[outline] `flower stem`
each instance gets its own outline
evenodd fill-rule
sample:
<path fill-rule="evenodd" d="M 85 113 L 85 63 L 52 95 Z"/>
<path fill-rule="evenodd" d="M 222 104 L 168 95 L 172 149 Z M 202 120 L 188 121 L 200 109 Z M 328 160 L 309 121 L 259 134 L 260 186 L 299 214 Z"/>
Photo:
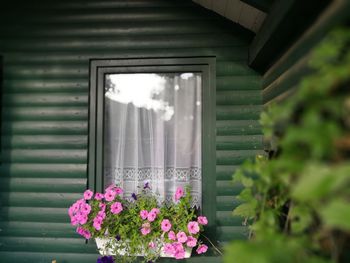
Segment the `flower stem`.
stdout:
<path fill-rule="evenodd" d="M 203 234 L 201 235 L 207 239 L 207 240 L 218 253 L 222 256 L 223 254 L 211 241 L 208 237 Z"/>

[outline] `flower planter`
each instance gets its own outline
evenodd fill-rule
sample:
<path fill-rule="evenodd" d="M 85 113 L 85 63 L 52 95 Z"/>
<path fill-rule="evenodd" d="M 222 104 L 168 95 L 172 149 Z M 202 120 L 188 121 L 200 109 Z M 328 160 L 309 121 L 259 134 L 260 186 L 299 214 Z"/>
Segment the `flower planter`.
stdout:
<path fill-rule="evenodd" d="M 117 246 L 118 242 L 121 242 L 111 238 L 95 238 L 96 244 L 100 254 L 106 256 L 112 255 L 111 256 L 115 255 L 114 250 L 116 249 L 110 248 L 106 248 L 107 244 L 112 244 L 113 247 Z M 192 249 L 190 248 L 186 248 L 184 258 L 189 258 L 191 257 Z M 161 248 L 160 257 L 164 257 L 173 258 L 175 257 L 170 255 L 166 254 Z M 127 254 L 125 250 L 123 249 L 117 249 L 118 254 L 121 255 L 125 255 Z M 143 256 L 143 254 L 138 254 L 135 256 Z"/>

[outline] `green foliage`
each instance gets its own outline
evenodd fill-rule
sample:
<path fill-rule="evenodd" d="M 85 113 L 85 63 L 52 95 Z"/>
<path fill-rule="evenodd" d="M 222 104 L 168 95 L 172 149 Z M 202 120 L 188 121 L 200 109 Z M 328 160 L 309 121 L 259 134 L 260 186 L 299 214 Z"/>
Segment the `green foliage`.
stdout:
<path fill-rule="evenodd" d="M 271 142 L 271 149 L 268 156 L 257 156 L 255 162 L 248 161 L 234 174 L 234 181 L 240 183 L 245 187 L 238 197 L 244 202 L 233 211 L 233 215 L 240 215 L 250 222 L 251 241 L 236 241 L 227 247 L 224 258 L 226 263 L 266 263 L 347 262 L 346 254 L 350 241 L 350 161 L 350 48 L 350 29 L 338 29 L 330 34 L 315 50 L 309 63 L 312 73 L 300 82 L 296 93 L 281 104 L 272 106 L 260 116 L 265 135 Z"/>

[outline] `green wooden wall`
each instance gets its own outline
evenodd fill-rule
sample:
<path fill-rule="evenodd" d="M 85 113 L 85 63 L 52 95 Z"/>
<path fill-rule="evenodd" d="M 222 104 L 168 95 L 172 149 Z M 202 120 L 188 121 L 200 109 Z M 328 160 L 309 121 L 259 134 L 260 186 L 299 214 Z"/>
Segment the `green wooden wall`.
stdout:
<path fill-rule="evenodd" d="M 7 7 L 0 7 L 0 55 L 4 55 L 4 70 L 2 112 L 2 145 L 0 173 L 0 262 L 49 262 L 57 258 L 57 263 L 68 262 L 94 262 L 97 257 L 94 244 L 85 244 L 70 225 L 66 209 L 86 189 L 87 147 L 89 58 L 100 58 L 217 56 L 217 138 L 216 180 L 217 194 L 217 237 L 220 242 L 247 237 L 240 218 L 231 217 L 231 210 L 239 203 L 235 197 L 241 187 L 231 184 L 231 174 L 245 158 L 253 156 L 262 149 L 262 137 L 258 120 L 262 105 L 259 76 L 247 66 L 247 54 L 252 35 L 188 1 L 148 0 L 77 0 L 35 1 L 17 2 Z M 203 262 L 203 257 L 196 257 L 186 262 Z M 221 261 L 213 257 L 205 257 L 207 262 Z"/>
<path fill-rule="evenodd" d="M 318 14 L 317 18 L 309 27 L 305 28 L 301 35 L 282 55 L 278 60 L 274 62 L 270 68 L 264 73 L 262 80 L 262 90 L 263 104 L 267 105 L 273 102 L 280 102 L 284 100 L 294 93 L 298 85 L 302 78 L 310 73 L 308 65 L 312 52 L 317 44 L 333 29 L 339 26 L 348 24 L 349 22 L 350 2 L 346 0 L 340 0 L 338 1 L 333 1 L 326 9 L 321 11 Z"/>

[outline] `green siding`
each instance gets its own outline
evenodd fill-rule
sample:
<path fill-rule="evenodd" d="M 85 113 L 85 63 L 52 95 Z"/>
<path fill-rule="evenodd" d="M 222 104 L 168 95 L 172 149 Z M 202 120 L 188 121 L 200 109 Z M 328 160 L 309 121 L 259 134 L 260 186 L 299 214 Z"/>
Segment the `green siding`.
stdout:
<path fill-rule="evenodd" d="M 216 214 L 217 236 L 220 242 L 246 238 L 246 229 L 242 225 L 242 220 L 231 216 L 231 210 L 240 203 L 235 197 L 240 191 L 240 186 L 231 184 L 231 174 L 245 158 L 252 157 L 262 149 L 261 129 L 258 120 L 262 104 L 259 76 L 247 66 L 248 45 L 251 39 L 250 34 L 188 1 L 146 0 L 112 0 L 98 1 L 63 0 L 59 1 L 25 1 L 21 9 L 17 9 L 18 3 L 0 11 L 0 54 L 4 55 L 3 111 L 2 138 L 2 163 L 0 167 L 0 254 L 1 262 L 51 262 L 54 258 L 59 262 L 94 262 L 97 256 L 94 244 L 85 245 L 69 224 L 66 207 L 86 188 L 89 58 L 121 58 L 217 56 L 217 140 L 216 181 L 218 210 Z M 195 257 L 185 262 L 215 262 L 221 260 L 213 257 Z"/>

